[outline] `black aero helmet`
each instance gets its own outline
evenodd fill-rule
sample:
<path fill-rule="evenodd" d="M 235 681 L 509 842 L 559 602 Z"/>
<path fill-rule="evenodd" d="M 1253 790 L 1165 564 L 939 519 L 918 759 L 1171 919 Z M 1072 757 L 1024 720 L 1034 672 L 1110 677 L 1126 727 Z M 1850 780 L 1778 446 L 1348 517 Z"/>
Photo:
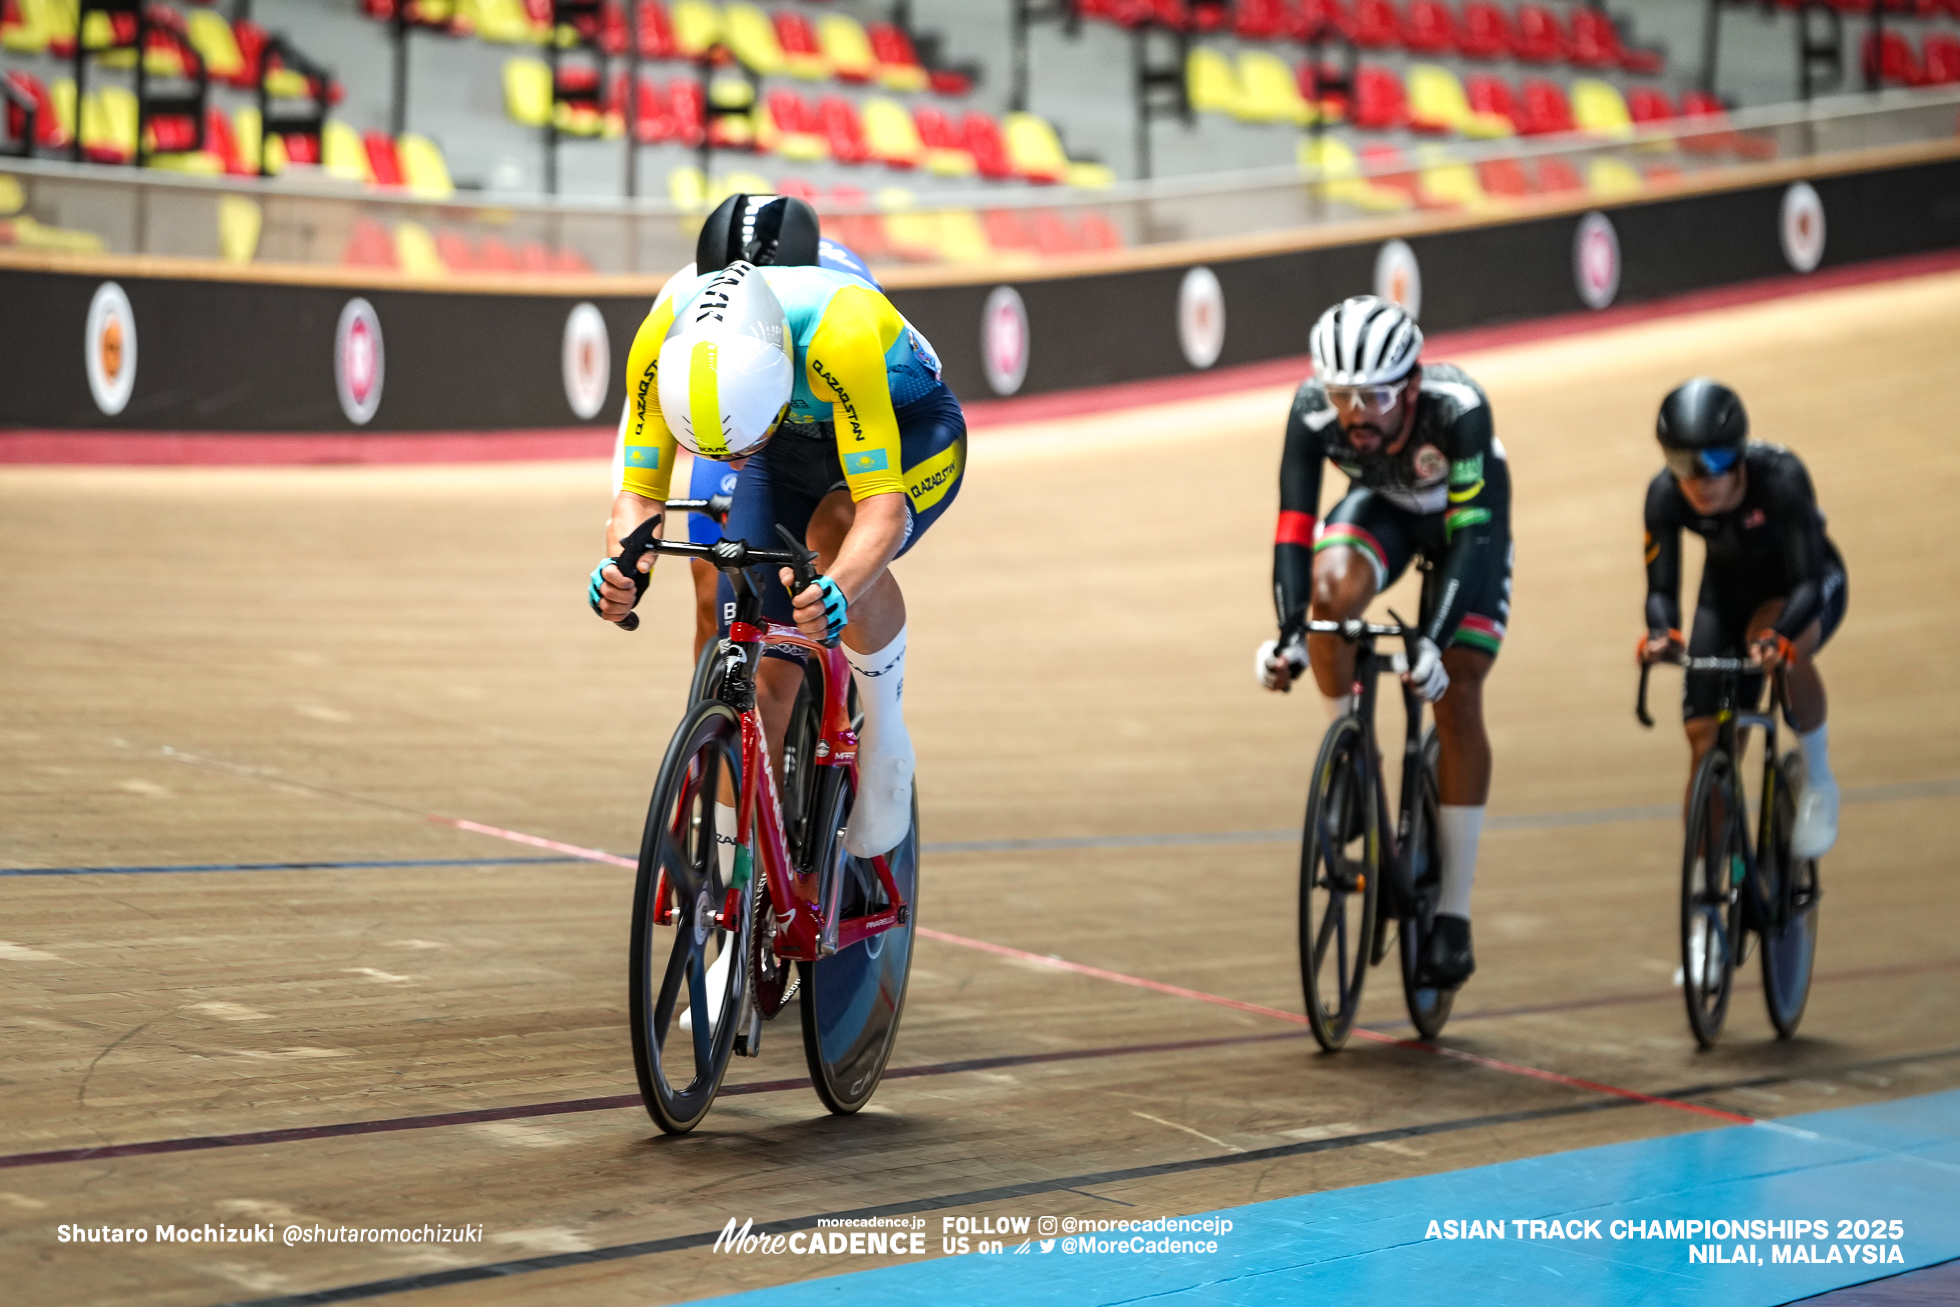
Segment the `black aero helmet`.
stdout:
<path fill-rule="evenodd" d="M 792 197 L 738 193 L 725 199 L 708 217 L 697 239 L 696 270 L 702 273 L 718 271 L 739 260 L 758 265 L 816 265 L 819 261 L 820 226 L 816 212 L 808 202 Z"/>
<path fill-rule="evenodd" d="M 1669 467 L 1678 477 L 1717 476 L 1732 470 L 1748 437 L 1748 417 L 1738 394 L 1719 382 L 1703 377 L 1684 382 L 1664 398 L 1656 422 L 1656 436 L 1668 456 Z"/>

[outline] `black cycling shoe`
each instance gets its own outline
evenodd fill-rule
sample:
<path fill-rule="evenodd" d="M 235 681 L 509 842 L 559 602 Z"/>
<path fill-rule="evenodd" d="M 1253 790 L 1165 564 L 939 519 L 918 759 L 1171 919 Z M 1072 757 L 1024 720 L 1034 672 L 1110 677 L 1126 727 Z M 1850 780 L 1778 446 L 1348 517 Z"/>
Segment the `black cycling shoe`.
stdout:
<path fill-rule="evenodd" d="M 1469 920 L 1461 917 L 1439 913 L 1435 919 L 1424 950 L 1422 970 L 1424 981 L 1433 987 L 1451 989 L 1458 987 L 1474 973 L 1475 965 Z"/>

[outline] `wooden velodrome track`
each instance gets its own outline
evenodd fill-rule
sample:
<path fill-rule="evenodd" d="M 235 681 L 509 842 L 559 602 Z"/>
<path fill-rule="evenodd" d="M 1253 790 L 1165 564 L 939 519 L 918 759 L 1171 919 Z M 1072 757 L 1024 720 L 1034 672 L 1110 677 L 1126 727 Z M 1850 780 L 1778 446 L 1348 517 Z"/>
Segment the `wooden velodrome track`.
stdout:
<path fill-rule="evenodd" d="M 632 873 L 429 820 L 429 813 L 598 849 L 630 849 L 688 673 L 683 569 L 663 567 L 633 637 L 596 623 L 582 601 L 608 495 L 602 464 L 365 469 L 0 471 L 0 865 L 10 869 L 311 864 L 301 868 L 0 877 L 0 1259 L 10 1303 L 218 1305 L 514 1262 L 504 1277 L 415 1288 L 390 1302 L 647 1304 L 871 1267 L 878 1257 L 716 1259 L 680 1236 L 882 1205 L 963 1215 L 1184 1213 L 1714 1125 L 1709 1116 L 1387 1044 L 1318 1056 L 1297 1014 L 1294 827 L 1323 714 L 1312 696 L 1266 697 L 1250 682 L 1250 649 L 1270 630 L 1269 544 L 1285 387 L 975 434 L 961 502 L 899 571 L 912 607 L 909 717 L 921 757 L 927 927 L 1033 956 L 923 939 L 892 1074 L 864 1115 L 831 1119 L 808 1089 L 793 1015 L 778 1022 L 694 1136 L 660 1138 L 632 1094 L 624 973 Z M 1825 292 L 1464 356 L 1490 394 L 1516 482 L 1517 591 L 1510 637 L 1488 690 L 1498 770 L 1475 905 L 1480 967 L 1443 1042 L 1489 1058 L 1747 1115 L 1776 1116 L 1960 1086 L 1953 798 L 1960 788 L 1960 635 L 1950 377 L 1960 370 L 1960 275 Z M 1720 374 L 1748 397 L 1757 434 L 1793 445 L 1810 465 L 1852 576 L 1849 619 L 1825 657 L 1837 768 L 1848 792 L 1839 847 L 1826 863 L 1820 971 L 1800 1039 L 1773 1041 L 1749 970 L 1721 1046 L 1696 1054 L 1672 984 L 1683 743 L 1669 716 L 1650 734 L 1632 722 L 1642 488 L 1656 466 L 1650 415 L 1667 387 L 1696 371 Z M 55 1226 L 289 1223 L 482 1226 L 480 1243 L 400 1247 L 59 1245 Z M 1394 975 L 1373 978 L 1364 1023 L 1405 1035 Z M 1151 990 L 1041 961 L 1046 955 L 1195 992 Z M 539 1267 L 536 1258 L 639 1244 L 630 1256 Z"/>

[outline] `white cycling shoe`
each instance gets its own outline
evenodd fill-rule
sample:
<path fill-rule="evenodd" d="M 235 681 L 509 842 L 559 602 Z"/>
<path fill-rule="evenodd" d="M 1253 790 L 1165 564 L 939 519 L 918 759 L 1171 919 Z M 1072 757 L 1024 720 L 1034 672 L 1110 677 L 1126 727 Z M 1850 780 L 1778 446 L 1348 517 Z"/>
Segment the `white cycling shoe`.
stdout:
<path fill-rule="evenodd" d="M 911 825 L 915 756 L 908 732 L 899 731 L 896 740 L 879 740 L 879 753 L 860 755 L 857 793 L 843 839 L 846 851 L 857 858 L 870 858 L 891 851 L 905 837 Z"/>
<path fill-rule="evenodd" d="M 1792 856 L 1803 859 L 1819 859 L 1833 848 L 1837 835 L 1839 800 L 1839 790 L 1834 778 L 1817 783 L 1806 783 L 1798 795 L 1791 839 Z"/>
<path fill-rule="evenodd" d="M 728 970 L 735 951 L 732 947 L 724 947 L 714 962 L 707 967 L 705 979 L 707 991 L 705 998 L 711 1030 L 718 1026 L 727 985 Z M 690 1001 L 679 1014 L 677 1028 L 683 1031 L 692 1031 L 693 1006 Z M 680 997 L 684 1002 L 689 992 L 684 983 Z"/>

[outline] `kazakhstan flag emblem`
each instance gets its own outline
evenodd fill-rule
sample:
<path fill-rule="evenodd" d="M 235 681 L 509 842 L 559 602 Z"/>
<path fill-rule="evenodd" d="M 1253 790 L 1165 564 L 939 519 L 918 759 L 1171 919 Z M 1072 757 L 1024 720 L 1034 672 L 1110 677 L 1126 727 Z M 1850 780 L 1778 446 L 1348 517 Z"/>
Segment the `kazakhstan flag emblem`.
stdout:
<path fill-rule="evenodd" d="M 886 451 L 879 450 L 858 451 L 847 453 L 845 461 L 845 471 L 852 474 L 888 470 L 888 461 Z"/>
<path fill-rule="evenodd" d="M 626 467 L 657 469 L 659 465 L 659 447 L 651 445 L 627 445 L 625 452 L 625 463 Z"/>

